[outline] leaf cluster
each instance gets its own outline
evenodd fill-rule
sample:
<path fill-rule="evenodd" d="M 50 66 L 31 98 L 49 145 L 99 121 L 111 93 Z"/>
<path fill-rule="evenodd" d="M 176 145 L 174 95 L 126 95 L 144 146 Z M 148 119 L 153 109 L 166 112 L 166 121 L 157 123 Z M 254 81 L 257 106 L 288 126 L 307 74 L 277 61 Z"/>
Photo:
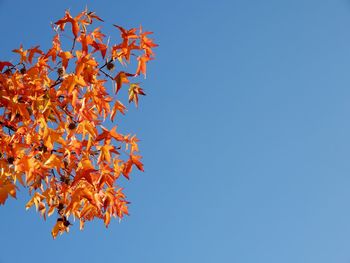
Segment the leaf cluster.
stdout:
<path fill-rule="evenodd" d="M 134 167 L 141 171 L 144 170 L 139 153 L 137 136 L 119 133 L 116 125 L 111 129 L 107 129 L 103 125 L 109 117 L 113 122 L 119 114 L 126 114 L 126 108 L 121 101 L 119 91 L 128 84 L 128 101 L 138 104 L 139 96 L 146 94 L 135 80 L 140 74 L 146 75 L 147 62 L 154 58 L 153 48 L 157 46 L 149 36 L 152 32 L 145 32 L 140 28 L 125 29 L 115 24 L 116 32 L 120 32 L 121 42 L 110 46 L 107 38 L 95 24 L 105 22 L 93 12 L 85 10 L 73 18 L 68 10 L 63 18 L 53 24 L 54 35 L 51 47 L 45 51 L 38 46 L 26 49 L 21 46 L 13 51 L 19 55 L 19 62 L 0 61 L 0 204 L 4 204 L 9 196 L 15 197 L 19 184 L 28 189 L 31 197 L 25 208 L 34 206 L 44 218 L 57 212 L 57 221 L 52 230 L 53 237 L 69 231 L 71 216 L 79 220 L 81 230 L 85 222 L 98 218 L 103 220 L 105 225 L 109 225 L 111 217 L 121 218 L 128 213 L 128 204 L 122 188 L 118 186 L 118 180 L 123 176 L 128 179 Z M 125 71 L 131 60 L 135 60 L 137 68 L 135 73 Z M 64 33 L 68 27 L 73 37 L 65 37 Z M 63 49 L 64 44 L 70 48 Z M 116 68 L 121 69 L 114 73 Z M 112 88 L 107 87 L 111 83 Z"/>

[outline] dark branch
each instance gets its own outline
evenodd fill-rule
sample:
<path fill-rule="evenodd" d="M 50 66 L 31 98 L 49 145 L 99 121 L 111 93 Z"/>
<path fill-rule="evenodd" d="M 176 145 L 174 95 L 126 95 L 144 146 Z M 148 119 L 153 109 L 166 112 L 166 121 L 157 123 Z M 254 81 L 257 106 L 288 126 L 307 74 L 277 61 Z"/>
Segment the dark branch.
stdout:
<path fill-rule="evenodd" d="M 100 68 L 99 71 L 103 73 L 104 75 L 112 80 L 114 80 L 114 78 L 110 75 L 104 71 Z"/>

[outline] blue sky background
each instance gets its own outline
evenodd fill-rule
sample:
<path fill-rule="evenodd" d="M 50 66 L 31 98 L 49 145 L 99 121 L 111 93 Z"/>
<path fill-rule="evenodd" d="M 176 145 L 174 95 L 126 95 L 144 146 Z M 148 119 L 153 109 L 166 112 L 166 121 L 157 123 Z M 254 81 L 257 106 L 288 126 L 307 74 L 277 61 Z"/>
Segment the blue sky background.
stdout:
<path fill-rule="evenodd" d="M 86 5 L 107 21 L 127 27 L 136 27 L 142 24 L 145 29 L 155 31 L 154 37 L 160 46 L 156 50 L 156 60 L 149 64 L 147 79 L 143 83 L 147 96 L 141 99 L 139 110 L 131 109 L 120 125 L 127 131 L 136 133 L 142 140 L 140 146 L 146 172 L 135 174 L 129 182 L 124 182 L 132 214 L 120 223 L 115 219 L 107 230 L 101 222 L 88 223 L 82 233 L 75 224 L 69 234 L 53 240 L 50 233 L 55 217 L 44 222 L 34 210 L 25 211 L 24 205 L 29 196 L 22 190 L 17 201 L 11 199 L 0 210 L 0 262 L 114 262 L 191 263 L 195 262 L 282 263 L 350 263 L 350 257 L 350 0 L 319 0 L 267 1 L 239 0 L 113 1 L 0 1 L 1 33 L 1 60 L 15 59 L 10 51 L 23 43 L 26 48 L 39 44 L 44 47 L 51 43 L 50 22 L 62 18 L 67 7 L 75 14 L 82 10 Z M 106 34 L 120 34 L 106 25 Z"/>

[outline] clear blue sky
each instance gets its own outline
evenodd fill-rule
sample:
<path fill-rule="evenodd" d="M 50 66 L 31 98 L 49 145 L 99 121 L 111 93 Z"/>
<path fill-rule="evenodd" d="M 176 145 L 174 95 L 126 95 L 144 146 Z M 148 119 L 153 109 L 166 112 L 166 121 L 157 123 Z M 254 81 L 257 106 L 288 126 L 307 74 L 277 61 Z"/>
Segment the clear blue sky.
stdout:
<path fill-rule="evenodd" d="M 22 190 L 17 201 L 11 200 L 0 211 L 0 262 L 58 262 L 114 262 L 191 263 L 195 262 L 280 263 L 350 263 L 350 0 L 295 0 L 291 1 L 271 0 L 264 1 L 242 0 L 188 0 L 166 1 L 162 0 L 106 1 L 0 1 L 1 33 L 1 61 L 16 57 L 9 51 L 23 43 L 27 47 L 51 42 L 50 22 L 62 17 L 67 7 L 75 14 L 87 5 L 108 22 L 134 28 L 142 24 L 145 29 L 155 31 L 154 37 L 160 45 L 156 52 L 157 59 L 149 64 L 148 77 L 143 83 L 147 96 L 141 100 L 139 110 L 130 110 L 128 116 L 121 125 L 127 131 L 135 132 L 142 140 L 140 146 L 147 172 L 132 176 L 131 182 L 124 182 L 128 198 L 131 202 L 130 211 L 131 215 L 120 223 L 115 219 L 107 230 L 101 222 L 89 223 L 82 233 L 75 224 L 69 234 L 53 240 L 50 233 L 55 217 L 45 222 L 33 210 L 25 211 L 24 205 L 29 196 Z M 110 30 L 110 34 L 119 32 Z"/>

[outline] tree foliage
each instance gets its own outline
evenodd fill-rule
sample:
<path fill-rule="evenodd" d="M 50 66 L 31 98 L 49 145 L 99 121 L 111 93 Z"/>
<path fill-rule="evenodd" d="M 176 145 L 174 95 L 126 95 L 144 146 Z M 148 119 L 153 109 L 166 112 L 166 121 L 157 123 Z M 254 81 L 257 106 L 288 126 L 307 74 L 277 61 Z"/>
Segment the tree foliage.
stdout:
<path fill-rule="evenodd" d="M 144 32 L 141 27 L 127 30 L 118 25 L 113 25 L 117 33 L 120 33 L 120 42 L 112 45 L 96 24 L 105 22 L 93 12 L 85 10 L 73 18 L 67 10 L 64 17 L 53 24 L 54 35 L 51 47 L 45 51 L 38 46 L 25 49 L 22 45 L 12 51 L 19 55 L 19 62 L 0 61 L 0 204 L 4 204 L 9 196 L 15 197 L 20 184 L 29 190 L 30 199 L 26 206 L 27 210 L 33 205 L 44 218 L 57 212 L 58 216 L 57 221 L 52 230 L 53 237 L 69 231 L 71 216 L 79 220 L 81 230 L 85 222 L 98 218 L 102 219 L 107 228 L 112 217 L 121 218 L 128 213 L 128 202 L 122 190 L 117 184 L 122 175 L 128 179 L 134 167 L 143 172 L 143 165 L 139 153 L 137 136 L 119 133 L 115 124 L 111 130 L 102 125 L 109 119 L 113 122 L 116 117 L 126 112 L 126 108 L 122 102 L 120 90 L 128 84 L 128 100 L 137 106 L 140 95 L 146 95 L 135 79 L 142 74 L 146 76 L 146 64 L 155 57 L 152 48 L 157 46 L 148 36 L 153 32 Z M 134 73 L 125 71 L 134 59 L 136 69 Z M 72 37 L 66 35 L 66 31 L 71 31 Z"/>

